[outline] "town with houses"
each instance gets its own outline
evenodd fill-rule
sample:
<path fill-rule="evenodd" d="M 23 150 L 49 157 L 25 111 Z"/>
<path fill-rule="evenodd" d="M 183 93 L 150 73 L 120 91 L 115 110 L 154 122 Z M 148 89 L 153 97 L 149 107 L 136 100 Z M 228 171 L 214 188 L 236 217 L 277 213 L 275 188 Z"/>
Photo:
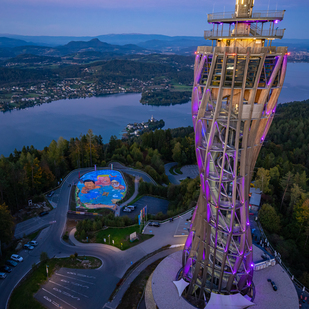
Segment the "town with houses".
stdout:
<path fill-rule="evenodd" d="M 127 124 L 122 137 L 123 139 L 127 139 L 130 137 L 135 136 L 139 136 L 143 133 L 148 131 L 153 130 L 164 127 L 165 124 L 163 120 L 159 120 L 155 119 L 152 114 L 150 119 L 146 122 L 136 123 L 131 123 Z"/>
<path fill-rule="evenodd" d="M 105 82 L 104 84 L 100 83 L 85 81 L 78 79 L 66 79 L 59 82 L 51 82 L 47 81 L 38 85 L 22 86 L 12 86 L 0 87 L 0 111 L 4 112 L 15 109 L 20 109 L 51 102 L 54 101 L 66 99 L 82 98 L 103 95 L 122 93 L 140 93 L 146 88 L 161 89 L 166 87 L 166 84 L 162 85 L 156 85 L 153 79 L 145 82 L 135 78 L 133 78 L 124 85 L 114 82 Z"/>

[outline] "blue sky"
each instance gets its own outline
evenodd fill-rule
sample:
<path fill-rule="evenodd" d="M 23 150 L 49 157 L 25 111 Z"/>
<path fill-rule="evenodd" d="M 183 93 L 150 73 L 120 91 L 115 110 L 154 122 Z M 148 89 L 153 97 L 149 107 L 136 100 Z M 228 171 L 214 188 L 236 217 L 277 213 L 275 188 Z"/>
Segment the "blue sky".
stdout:
<path fill-rule="evenodd" d="M 211 27 L 207 24 L 207 13 L 227 11 L 234 11 L 235 0 L 108 0 L 0 0 L 0 33 L 18 34 L 22 35 L 91 36 L 114 33 L 135 33 L 176 35 L 203 36 L 203 31 Z M 309 39 L 309 20 L 308 16 L 309 10 L 309 0 L 255 0 L 255 10 L 268 10 L 282 9 L 286 10 L 285 20 L 279 24 L 279 28 L 287 28 L 285 38 Z"/>

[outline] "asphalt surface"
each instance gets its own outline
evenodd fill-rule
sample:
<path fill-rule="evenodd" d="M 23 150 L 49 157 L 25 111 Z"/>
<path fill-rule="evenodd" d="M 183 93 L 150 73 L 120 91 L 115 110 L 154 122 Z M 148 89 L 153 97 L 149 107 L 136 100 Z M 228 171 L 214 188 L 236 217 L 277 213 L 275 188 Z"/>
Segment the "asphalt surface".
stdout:
<path fill-rule="evenodd" d="M 171 163 L 168 163 L 164 165 L 165 170 L 165 174 L 167 175 L 169 180 L 172 184 L 176 184 L 176 185 L 180 184 L 181 180 L 185 179 L 188 177 L 190 177 L 192 179 L 196 178 L 198 175 L 199 174 L 197 165 L 187 165 L 182 167 L 180 171 L 184 174 L 180 174 L 174 175 L 169 172 L 170 168 L 177 165 L 176 161 Z"/>
<path fill-rule="evenodd" d="M 175 162 L 171 162 L 173 163 L 168 163 L 164 165 L 165 171 L 165 173 L 168 177 L 169 181 L 173 184 L 180 184 L 180 182 L 178 180 L 176 175 L 171 174 L 169 170 L 170 170 L 170 168 L 177 165 L 177 163 Z"/>
<path fill-rule="evenodd" d="M 91 308 L 96 309 L 102 309 L 101 300 L 101 295 L 102 291 L 101 288 L 104 284 L 104 281 L 109 281 L 111 287 L 115 285 L 118 281 L 113 277 L 109 278 L 108 276 L 101 276 L 99 270 L 87 269 L 76 269 L 61 268 L 54 273 L 35 295 L 35 298 L 47 308 L 54 308 L 56 307 L 65 309 L 80 308 L 89 308 L 89 304 L 91 304 Z M 112 293 L 113 288 L 110 288 L 108 292 Z"/>
<path fill-rule="evenodd" d="M 49 211 L 49 214 L 42 217 L 38 216 L 32 218 L 24 221 L 16 225 L 14 233 L 14 236 L 17 240 L 25 236 L 23 235 L 28 235 L 33 233 L 46 227 L 54 223 L 53 215 L 53 211 L 57 206 L 58 201 L 59 199 L 59 195 L 60 189 L 56 189 L 58 190 L 54 190 L 54 192 L 53 196 L 49 198 L 49 203 L 53 206 L 53 210 Z"/>
<path fill-rule="evenodd" d="M 98 278 L 103 278 L 100 282 L 100 297 L 94 300 L 89 308 L 102 308 L 107 301 L 116 284 L 130 266 L 144 256 L 166 245 L 183 243 L 185 238 L 180 239 L 174 237 L 176 227 L 178 222 L 173 222 L 160 227 L 156 231 L 155 237 L 125 251 L 123 251 L 111 246 L 99 244 L 81 244 L 76 241 L 75 246 L 70 245 L 64 242 L 61 238 L 65 227 L 67 211 L 69 204 L 70 189 L 69 185 L 77 181 L 79 172 L 80 171 L 76 170 L 69 174 L 63 182 L 59 192 L 59 198 L 57 206 L 46 218 L 51 224 L 41 232 L 37 240 L 39 244 L 34 250 L 30 251 L 23 250 L 18 253 L 25 259 L 4 279 L 0 281 L 0 309 L 6 308 L 9 297 L 14 288 L 18 283 L 31 269 L 32 265 L 39 262 L 41 252 L 46 252 L 49 257 L 66 257 L 76 252 L 80 255 L 90 255 L 101 259 L 103 263 L 100 269 L 96 270 Z M 129 169 L 129 172 L 144 179 L 152 182 L 151 178 L 141 172 Z M 90 168 L 81 170 L 81 174 L 94 170 Z M 79 306 L 78 309 L 83 308 L 83 306 Z M 126 172 L 125 168 L 121 169 Z"/>
<path fill-rule="evenodd" d="M 122 209 L 120 212 L 120 216 L 127 216 L 133 219 L 134 218 L 139 214 L 141 209 L 145 207 L 147 204 L 147 213 L 150 214 L 156 214 L 159 212 L 163 212 L 161 213 L 166 214 L 168 209 L 169 201 L 163 199 L 147 196 L 145 196 L 140 199 L 134 203 L 135 208 L 134 211 L 130 212 L 124 212 Z"/>

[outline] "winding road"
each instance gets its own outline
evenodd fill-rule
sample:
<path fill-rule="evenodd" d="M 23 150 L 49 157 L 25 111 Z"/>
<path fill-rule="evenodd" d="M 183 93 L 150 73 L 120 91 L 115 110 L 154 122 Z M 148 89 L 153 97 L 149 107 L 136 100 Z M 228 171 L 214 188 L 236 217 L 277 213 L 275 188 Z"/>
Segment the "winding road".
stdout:
<path fill-rule="evenodd" d="M 178 238 L 174 237 L 175 231 L 178 225 L 178 221 L 163 225 L 159 228 L 150 232 L 156 236 L 136 246 L 124 251 L 122 251 L 112 246 L 100 244 L 84 244 L 76 242 L 74 246 L 70 245 L 63 241 L 61 237 L 65 228 L 67 214 L 69 203 L 70 189 L 69 184 L 77 182 L 80 170 L 83 174 L 92 170 L 90 169 L 74 170 L 65 178 L 59 191 L 59 197 L 57 207 L 47 216 L 51 224 L 41 232 L 37 240 L 39 244 L 34 250 L 30 251 L 22 250 L 19 254 L 25 259 L 5 279 L 0 281 L 0 309 L 7 308 L 9 297 L 14 288 L 30 269 L 32 265 L 39 262 L 41 252 L 47 252 L 49 257 L 66 257 L 76 252 L 80 255 L 94 256 L 102 260 L 103 264 L 97 271 L 99 276 L 105 277 L 104 278 L 100 303 L 93 305 L 92 308 L 102 308 L 108 300 L 117 283 L 131 265 L 146 255 L 164 246 L 184 243 L 185 237 Z M 114 163 L 114 168 L 138 177 L 142 177 L 146 181 L 155 183 L 151 177 L 142 171 L 127 168 L 119 164 Z"/>

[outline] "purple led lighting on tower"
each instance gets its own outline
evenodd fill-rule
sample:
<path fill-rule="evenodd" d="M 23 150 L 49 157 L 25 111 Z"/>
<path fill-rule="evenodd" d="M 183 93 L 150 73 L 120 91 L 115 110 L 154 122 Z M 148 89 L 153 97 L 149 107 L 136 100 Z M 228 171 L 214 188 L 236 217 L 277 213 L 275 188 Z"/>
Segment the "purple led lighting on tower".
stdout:
<path fill-rule="evenodd" d="M 252 174 L 258 155 L 273 118 L 279 96 L 285 77 L 287 61 L 287 47 L 271 47 L 272 40 L 283 37 L 284 31 L 273 26 L 284 18 L 284 11 L 262 12 L 253 12 L 253 0 L 236 1 L 235 14 L 220 13 L 208 14 L 208 22 L 213 24 L 212 30 L 204 32 L 204 38 L 213 41 L 212 46 L 198 46 L 194 69 L 194 82 L 192 96 L 192 112 L 195 135 L 196 154 L 201 182 L 201 190 L 191 227 L 189 237 L 183 252 L 183 279 L 190 283 L 185 292 L 185 297 L 194 304 L 203 306 L 204 299 L 208 300 L 212 292 L 225 295 L 239 293 L 253 297 L 252 281 L 254 265 L 253 261 L 252 242 L 249 218 L 249 193 Z M 269 22 L 271 26 L 265 26 Z"/>

